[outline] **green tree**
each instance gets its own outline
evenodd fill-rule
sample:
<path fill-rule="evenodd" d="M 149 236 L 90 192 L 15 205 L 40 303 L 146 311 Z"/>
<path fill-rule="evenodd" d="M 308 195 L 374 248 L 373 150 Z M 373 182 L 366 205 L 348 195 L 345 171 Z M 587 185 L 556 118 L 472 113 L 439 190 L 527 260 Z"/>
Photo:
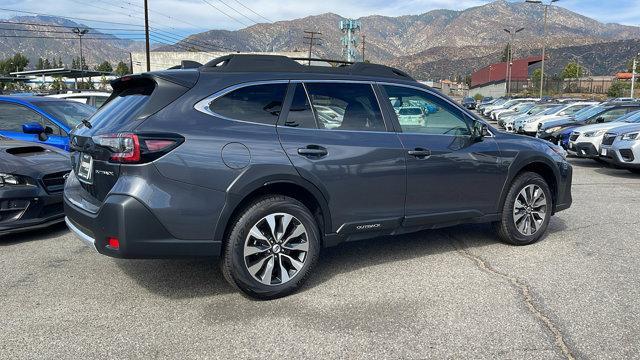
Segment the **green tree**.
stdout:
<path fill-rule="evenodd" d="M 23 55 L 17 52 L 14 56 L 1 61 L 0 62 L 0 75 L 9 75 L 11 72 L 22 71 L 25 69 L 29 62 L 28 58 Z"/>
<path fill-rule="evenodd" d="M 111 64 L 107 61 L 104 61 L 99 65 L 95 67 L 95 70 L 105 72 L 113 72 L 113 68 Z"/>
<path fill-rule="evenodd" d="M 625 96 L 625 91 L 630 89 L 630 82 L 625 82 L 621 81 L 617 80 L 619 81 L 614 81 L 607 91 L 607 95 L 610 97 L 616 98 L 617 97 L 621 97 Z"/>
<path fill-rule="evenodd" d="M 126 63 L 125 63 L 122 61 L 120 61 L 117 65 L 115 70 L 114 73 L 119 76 L 122 76 L 130 73 L 130 70 Z"/>
<path fill-rule="evenodd" d="M 51 69 L 52 67 L 50 62 L 47 57 L 46 59 L 45 57 L 43 64 L 43 69 Z"/>
<path fill-rule="evenodd" d="M 477 93 L 473 96 L 476 101 L 479 101 L 483 99 L 485 97 L 482 94 L 478 93 Z"/>
<path fill-rule="evenodd" d="M 531 77 L 531 81 L 534 86 L 539 86 L 541 78 L 541 73 L 542 75 L 541 69 L 536 69 L 532 72 Z"/>
<path fill-rule="evenodd" d="M 77 67 L 78 67 L 76 62 L 76 58 L 74 58 L 76 57 L 72 58 L 71 68 L 73 69 L 77 69 Z"/>
<path fill-rule="evenodd" d="M 500 59 L 501 62 L 507 62 L 509 59 L 509 53 L 511 49 L 511 45 L 509 44 L 507 44 L 503 50 Z"/>
<path fill-rule="evenodd" d="M 581 66 L 576 62 L 571 61 L 567 64 L 562 71 L 561 75 L 562 79 L 573 78 L 578 78 L 582 76 L 584 72 L 583 67 Z"/>
<path fill-rule="evenodd" d="M 626 65 L 626 66 L 628 72 L 632 72 L 633 64 L 633 60 L 629 60 Z M 636 74 L 640 74 L 640 57 L 636 62 Z"/>
<path fill-rule="evenodd" d="M 43 58 L 39 58 L 35 68 L 36 70 L 40 70 L 44 69 L 44 63 Z"/>
<path fill-rule="evenodd" d="M 51 89 L 54 90 L 61 91 L 67 89 L 66 83 L 62 80 L 62 77 L 58 76 L 54 76 L 53 81 L 51 85 Z"/>

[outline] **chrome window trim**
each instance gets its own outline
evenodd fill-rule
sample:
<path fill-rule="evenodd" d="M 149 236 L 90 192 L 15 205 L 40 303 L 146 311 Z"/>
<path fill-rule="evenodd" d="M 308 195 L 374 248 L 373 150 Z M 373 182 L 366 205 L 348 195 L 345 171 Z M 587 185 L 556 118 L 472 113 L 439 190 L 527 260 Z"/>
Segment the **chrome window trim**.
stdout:
<path fill-rule="evenodd" d="M 449 104 L 455 108 L 460 108 L 460 106 L 446 98 L 433 91 L 418 86 L 400 83 L 380 82 L 375 82 L 379 85 L 384 86 L 395 86 L 409 88 L 420 91 L 424 92 L 440 99 Z M 440 134 L 433 134 L 414 132 L 398 132 L 404 134 L 412 134 L 431 135 L 454 136 L 458 135 Z M 461 112 L 470 119 L 474 121 L 479 121 L 487 125 L 488 125 L 485 121 L 481 119 L 477 119 L 471 116 L 464 111 Z M 488 128 L 490 135 L 484 137 L 494 137 L 494 133 Z M 470 136 L 469 134 L 465 136 Z"/>
<path fill-rule="evenodd" d="M 271 80 L 267 81 L 258 81 L 241 83 L 227 87 L 199 101 L 194 105 L 194 109 L 202 113 L 220 118 L 225 120 L 234 121 L 264 126 L 269 126 L 276 127 L 277 120 L 272 124 L 267 124 L 245 120 L 230 118 L 219 114 L 213 111 L 209 107 L 210 103 L 236 90 L 247 87 L 252 86 L 279 84 L 287 84 L 291 82 L 288 80 Z"/>

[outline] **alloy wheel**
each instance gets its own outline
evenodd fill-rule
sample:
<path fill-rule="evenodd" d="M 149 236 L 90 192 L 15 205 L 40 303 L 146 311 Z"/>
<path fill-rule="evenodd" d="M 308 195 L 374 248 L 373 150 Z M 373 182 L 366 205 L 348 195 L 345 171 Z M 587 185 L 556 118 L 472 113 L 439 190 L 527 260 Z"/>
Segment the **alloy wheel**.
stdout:
<path fill-rule="evenodd" d="M 246 238 L 244 248 L 244 259 L 246 268 L 254 279 L 266 285 L 281 285 L 288 282 L 298 274 L 304 266 L 307 259 L 309 248 L 308 234 L 306 228 L 295 216 L 285 213 L 273 213 L 262 218 L 251 228 Z"/>
<path fill-rule="evenodd" d="M 540 186 L 533 184 L 529 184 L 522 189 L 518 194 L 514 203 L 513 212 L 513 218 L 516 229 L 523 235 L 530 236 L 538 232 L 542 226 L 547 216 L 547 201 L 546 196 L 543 190 Z"/>

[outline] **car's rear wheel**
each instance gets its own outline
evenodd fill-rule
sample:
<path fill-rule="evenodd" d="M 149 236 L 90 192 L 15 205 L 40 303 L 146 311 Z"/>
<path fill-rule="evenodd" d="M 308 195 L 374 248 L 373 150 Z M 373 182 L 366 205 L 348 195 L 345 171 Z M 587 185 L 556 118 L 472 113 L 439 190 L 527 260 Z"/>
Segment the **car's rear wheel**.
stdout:
<path fill-rule="evenodd" d="M 261 198 L 250 204 L 236 220 L 227 240 L 222 262 L 223 275 L 229 282 L 251 297 L 261 299 L 271 299 L 285 296 L 299 288 L 309 275 L 318 258 L 320 243 L 317 223 L 307 208 L 297 200 L 286 196 L 274 195 Z"/>
<path fill-rule="evenodd" d="M 504 242 L 515 245 L 527 245 L 538 241 L 544 234 L 547 228 L 552 212 L 552 196 L 548 185 L 544 179 L 538 174 L 531 172 L 527 172 L 518 176 L 513 182 L 505 200 L 502 211 L 501 221 L 494 223 L 499 238 Z"/>

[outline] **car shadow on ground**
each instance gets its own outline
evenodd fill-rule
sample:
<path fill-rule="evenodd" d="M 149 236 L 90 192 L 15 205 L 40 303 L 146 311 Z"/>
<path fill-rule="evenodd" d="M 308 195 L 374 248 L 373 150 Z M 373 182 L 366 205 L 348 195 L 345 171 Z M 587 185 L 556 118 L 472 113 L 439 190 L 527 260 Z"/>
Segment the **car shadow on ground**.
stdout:
<path fill-rule="evenodd" d="M 340 274 L 350 273 L 365 268 L 393 262 L 398 262 L 455 251 L 462 247 L 467 249 L 500 244 L 489 224 L 474 224 L 472 225 L 462 225 L 444 229 L 430 230 L 396 236 L 385 236 L 362 241 L 348 242 L 323 250 L 318 263 L 302 291 L 319 286 Z M 114 259 L 116 265 L 128 276 L 153 293 L 165 297 L 179 299 L 198 297 L 205 297 L 238 292 L 226 282 L 221 272 L 218 259 L 150 260 L 128 260 Z M 547 233 L 540 241 L 544 241 L 549 235 L 567 229 L 563 219 L 553 217 Z"/>
<path fill-rule="evenodd" d="M 0 247 L 7 246 L 34 241 L 48 240 L 59 237 L 69 231 L 64 222 L 62 222 L 42 229 L 34 230 L 4 235 L 0 235 Z"/>

